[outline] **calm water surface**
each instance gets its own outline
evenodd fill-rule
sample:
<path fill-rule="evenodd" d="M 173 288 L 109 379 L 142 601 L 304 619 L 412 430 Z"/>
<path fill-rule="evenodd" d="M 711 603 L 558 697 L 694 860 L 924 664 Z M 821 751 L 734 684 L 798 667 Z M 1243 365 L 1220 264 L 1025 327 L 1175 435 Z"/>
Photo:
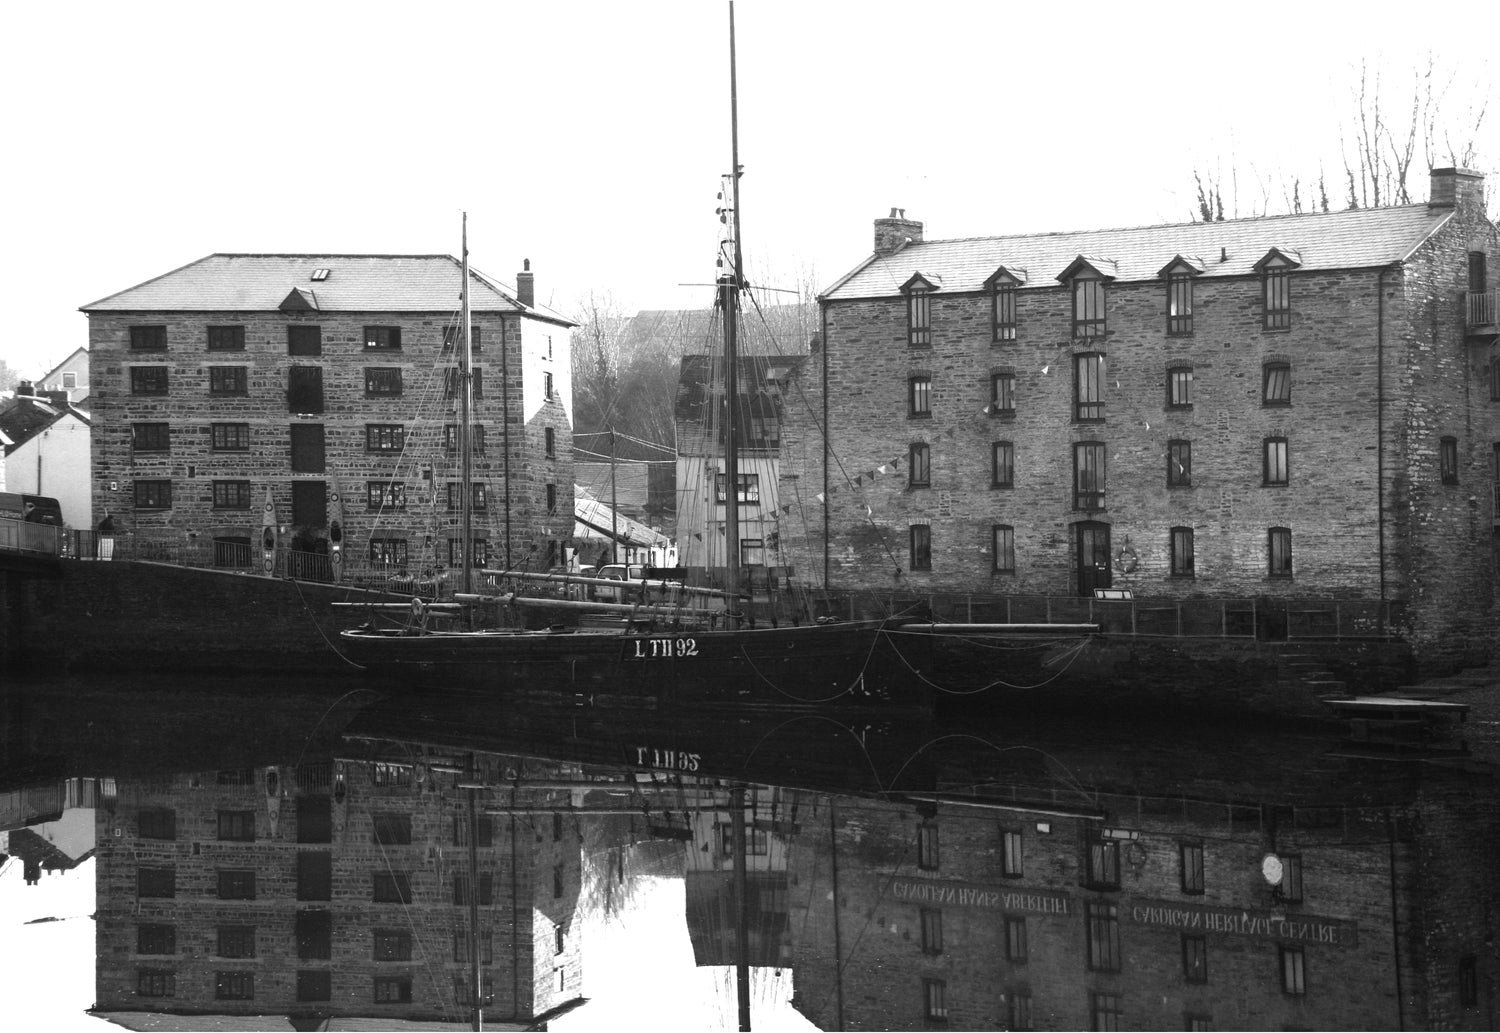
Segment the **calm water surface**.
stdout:
<path fill-rule="evenodd" d="M 113 678 L 8 684 L 4 698 L 4 964 L 28 989 L 19 1012 L 55 1029 L 115 1023 L 142 1029 L 474 1028 L 476 983 L 483 1024 L 513 1028 L 739 1028 L 742 996 L 756 1029 L 1494 1028 L 1500 859 L 1492 688 L 1473 689 L 1470 718 L 1404 726 L 1177 720 L 1127 711 L 906 716 L 768 712 L 725 714 L 518 706 L 498 698 L 419 696 L 361 681 Z"/>

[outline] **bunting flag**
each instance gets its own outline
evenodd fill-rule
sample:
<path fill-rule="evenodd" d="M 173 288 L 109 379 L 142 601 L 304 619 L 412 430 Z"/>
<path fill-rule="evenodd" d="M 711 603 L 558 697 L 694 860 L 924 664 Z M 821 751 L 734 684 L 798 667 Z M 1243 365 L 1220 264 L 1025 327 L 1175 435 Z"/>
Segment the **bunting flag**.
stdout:
<path fill-rule="evenodd" d="M 857 475 L 854 480 L 855 486 L 862 486 L 863 480 L 863 475 Z"/>
<path fill-rule="evenodd" d="M 876 470 L 866 471 L 864 476 L 868 479 L 872 481 L 876 478 Z M 881 467 L 879 472 L 884 473 L 885 472 L 885 468 Z"/>
<path fill-rule="evenodd" d="M 1041 373 L 1048 376 L 1050 368 L 1050 364 L 1042 366 Z"/>

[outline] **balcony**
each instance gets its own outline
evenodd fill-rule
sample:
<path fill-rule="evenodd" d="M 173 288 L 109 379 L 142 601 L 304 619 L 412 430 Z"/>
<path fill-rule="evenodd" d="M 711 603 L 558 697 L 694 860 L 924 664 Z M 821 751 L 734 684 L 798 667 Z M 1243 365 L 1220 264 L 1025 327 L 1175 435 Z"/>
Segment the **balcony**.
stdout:
<path fill-rule="evenodd" d="M 1500 310 L 1500 289 L 1492 289 L 1484 291 L 1465 291 L 1465 323 L 1468 337 L 1471 342 L 1493 341 L 1500 331 L 1496 324 L 1497 310 Z"/>

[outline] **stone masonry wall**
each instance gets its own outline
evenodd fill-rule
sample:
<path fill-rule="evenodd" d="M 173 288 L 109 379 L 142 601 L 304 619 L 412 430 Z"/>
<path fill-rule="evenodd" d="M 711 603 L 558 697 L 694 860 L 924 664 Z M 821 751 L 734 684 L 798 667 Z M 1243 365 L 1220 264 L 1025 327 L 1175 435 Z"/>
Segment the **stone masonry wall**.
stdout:
<path fill-rule="evenodd" d="M 447 484 L 459 479 L 459 458 L 444 447 L 444 424 L 456 423 L 456 402 L 444 398 L 444 373 L 457 362 L 442 346 L 444 328 L 454 317 L 443 313 L 321 313 L 295 317 L 279 313 L 188 313 L 91 313 L 94 512 L 111 511 L 118 530 L 173 543 L 219 535 L 258 538 L 265 488 L 272 487 L 281 525 L 292 524 L 292 481 L 323 482 L 330 496 L 329 520 L 337 517 L 330 498 L 335 484 L 342 490 L 351 569 L 366 556 L 370 534 L 377 529 L 407 537 L 413 567 L 448 564 L 447 538 L 459 538 L 457 511 L 448 509 Z M 503 557 L 508 534 L 512 553 L 527 554 L 545 537 L 550 520 L 541 503 L 544 483 L 555 478 L 561 496 L 571 497 L 570 442 L 566 414 L 557 402 L 540 406 L 530 427 L 524 417 L 520 332 L 514 318 L 478 312 L 473 321 L 481 336 L 474 363 L 483 380 L 474 420 L 485 428 L 485 448 L 475 457 L 474 477 L 485 484 L 488 506 L 475 517 L 476 534 L 489 538 L 492 556 Z M 325 429 L 325 471 L 294 474 L 290 461 L 290 426 L 320 423 Z M 322 369 L 323 412 L 304 415 L 288 412 L 289 376 L 293 365 Z M 132 483 L 153 477 L 172 480 L 172 506 L 162 510 L 135 510 Z M 209 395 L 209 369 L 218 365 L 245 368 L 249 388 L 244 395 Z M 214 508 L 211 482 L 217 479 L 250 481 L 249 506 L 238 509 Z M 286 327 L 314 323 L 322 328 L 321 355 L 289 356 Z M 132 366 L 166 366 L 169 391 L 163 395 L 131 395 Z M 248 423 L 250 446 L 242 451 L 213 450 L 210 429 L 213 423 Z M 140 452 L 131 446 L 134 423 L 169 423 L 170 449 Z M 406 435 L 402 451 L 372 452 L 367 447 L 367 424 L 400 424 Z M 367 369 L 399 369 L 403 388 L 397 397 L 367 397 Z M 244 326 L 244 350 L 206 350 L 207 326 Z M 131 325 L 166 326 L 167 351 L 132 351 Z M 405 485 L 404 507 L 370 505 L 368 484 L 390 480 Z M 366 349 L 364 326 L 400 326 L 400 350 Z M 556 427 L 557 458 L 541 457 L 542 423 Z M 500 342 L 505 342 L 512 397 L 507 406 L 502 396 Z M 505 521 L 507 489 L 516 504 Z M 308 529 L 326 539 L 326 524 Z"/>

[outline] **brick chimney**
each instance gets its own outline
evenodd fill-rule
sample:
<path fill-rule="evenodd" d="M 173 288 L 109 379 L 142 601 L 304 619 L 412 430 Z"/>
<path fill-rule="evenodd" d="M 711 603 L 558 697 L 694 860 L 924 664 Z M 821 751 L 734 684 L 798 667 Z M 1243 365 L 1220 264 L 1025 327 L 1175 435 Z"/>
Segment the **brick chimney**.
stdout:
<path fill-rule="evenodd" d="M 517 300 L 528 308 L 534 307 L 534 276 L 531 270 L 529 259 L 524 259 L 523 264 L 523 270 L 516 277 Z"/>
<path fill-rule="evenodd" d="M 1461 212 L 1485 212 L 1484 183 L 1485 177 L 1482 172 L 1464 168 L 1432 168 L 1430 175 L 1429 207 L 1455 207 Z"/>
<path fill-rule="evenodd" d="M 892 208 L 889 217 L 874 219 L 874 249 L 877 254 L 892 254 L 908 243 L 921 243 L 923 238 L 923 223 L 906 219 L 904 209 Z"/>

